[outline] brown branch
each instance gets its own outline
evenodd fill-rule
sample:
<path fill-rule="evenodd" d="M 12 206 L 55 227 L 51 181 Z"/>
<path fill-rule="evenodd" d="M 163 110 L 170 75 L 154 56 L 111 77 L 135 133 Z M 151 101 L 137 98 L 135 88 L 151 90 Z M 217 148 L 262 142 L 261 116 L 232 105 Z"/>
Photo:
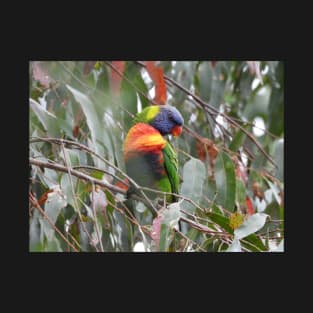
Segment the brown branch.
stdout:
<path fill-rule="evenodd" d="M 98 239 L 100 247 L 100 251 L 103 252 L 104 252 L 103 246 L 102 243 L 102 239 L 100 235 L 100 232 L 97 221 L 97 217 L 95 205 L 95 186 L 93 182 L 92 184 L 92 208 L 94 217 L 94 221 L 96 232 Z M 96 247 L 96 244 L 95 245 Z"/>
<path fill-rule="evenodd" d="M 43 138 L 37 137 L 39 138 L 31 138 L 30 143 L 41 141 L 51 142 L 57 144 L 61 145 L 65 143 L 71 146 L 77 147 L 77 148 L 87 152 L 95 156 L 114 169 L 128 179 L 131 184 L 137 189 L 139 190 L 142 195 L 153 209 L 156 213 L 158 212 L 151 201 L 146 195 L 138 184 L 130 177 L 117 167 L 113 164 L 93 151 L 87 147 L 83 145 L 73 141 L 63 139 L 55 138 Z M 126 192 L 124 191 L 117 191 L 126 194 Z M 113 187 L 117 188 L 121 190 L 123 190 L 119 188 L 114 186 Z M 113 173 L 112 176 L 114 176 Z"/>
<path fill-rule="evenodd" d="M 240 129 L 240 130 L 246 134 L 249 138 L 265 156 L 276 168 L 278 167 L 271 157 L 263 148 L 260 143 L 256 140 L 254 136 L 243 127 L 230 117 L 226 114 L 218 111 L 216 108 L 211 105 L 207 103 L 197 96 L 171 78 L 166 75 L 164 75 L 164 79 L 168 82 L 169 82 L 190 96 L 203 107 L 203 109 L 207 111 L 210 114 L 218 114 L 222 116 L 233 125 Z M 144 67 L 145 67 L 145 63 L 138 61 L 136 63 Z"/>
<path fill-rule="evenodd" d="M 172 229 L 188 242 L 188 240 L 191 244 L 196 246 L 197 248 L 198 249 L 204 252 L 208 252 L 206 250 L 202 248 L 199 244 L 189 238 L 180 231 L 175 228 Z"/>
<path fill-rule="evenodd" d="M 194 206 L 202 211 L 204 210 L 196 203 L 193 200 L 179 194 L 168 192 L 161 191 L 146 187 L 139 187 L 139 189 L 140 189 L 153 192 L 156 193 L 161 194 L 166 196 L 167 195 L 172 195 L 178 198 L 180 198 L 190 203 Z"/>
<path fill-rule="evenodd" d="M 192 227 L 196 229 L 201 231 L 202 232 L 215 235 L 219 235 L 231 237 L 234 235 L 227 233 L 223 232 L 215 231 L 210 230 L 209 228 L 204 225 L 196 223 L 191 220 L 184 217 L 180 217 L 180 221 L 181 220 L 187 223 Z"/>
<path fill-rule="evenodd" d="M 91 177 L 85 174 L 75 170 L 62 166 L 62 165 L 45 162 L 31 158 L 30 159 L 30 163 L 37 166 L 56 170 L 62 172 L 69 174 L 68 173 L 81 179 L 100 186 L 111 190 L 111 191 L 120 193 L 125 195 L 126 191 L 125 190 L 118 187 L 105 182 Z"/>
<path fill-rule="evenodd" d="M 119 181 L 127 187 L 129 187 L 129 184 L 122 179 L 113 174 L 106 170 L 97 168 L 98 167 L 83 165 L 79 166 L 74 166 L 71 168 L 76 169 L 85 169 L 92 170 L 104 173 L 113 177 L 117 180 Z"/>
<path fill-rule="evenodd" d="M 258 148 L 272 164 L 276 167 L 278 166 L 276 164 L 271 157 L 263 148 L 260 143 L 256 140 L 254 136 L 243 127 L 230 117 L 224 113 L 218 111 L 217 109 L 205 102 L 200 98 L 178 83 L 169 77 L 165 75 L 164 76 L 165 80 L 169 81 L 177 87 L 182 90 L 189 95 L 196 101 L 202 105 L 210 113 L 215 112 L 213 113 L 219 114 L 229 121 L 230 123 L 238 128 L 248 136 L 249 138 Z"/>
<path fill-rule="evenodd" d="M 36 198 L 30 193 L 29 196 L 30 201 L 35 208 L 41 213 L 48 222 L 50 225 L 61 237 L 75 252 L 79 252 L 67 239 L 63 234 L 54 224 L 41 207 L 38 202 Z"/>

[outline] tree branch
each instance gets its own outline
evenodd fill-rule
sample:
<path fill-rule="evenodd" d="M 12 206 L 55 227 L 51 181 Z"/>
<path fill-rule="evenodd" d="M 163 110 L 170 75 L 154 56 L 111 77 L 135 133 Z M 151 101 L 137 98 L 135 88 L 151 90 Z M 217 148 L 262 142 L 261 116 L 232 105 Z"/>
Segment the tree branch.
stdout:
<path fill-rule="evenodd" d="M 77 147 L 77 148 L 87 152 L 97 157 L 101 160 L 106 164 L 113 168 L 118 172 L 128 179 L 131 184 L 137 189 L 139 190 L 142 195 L 146 200 L 149 204 L 152 209 L 157 213 L 158 212 L 151 201 L 146 195 L 138 184 L 130 177 L 117 167 L 113 164 L 93 151 L 87 147 L 83 145 L 73 141 L 57 138 L 43 138 L 37 137 L 39 138 L 31 138 L 30 143 L 41 141 L 44 141 L 53 143 L 61 145 L 65 143 L 71 146 Z M 119 190 L 123 190 L 119 188 L 114 186 L 112 187 L 118 188 Z M 125 190 L 124 192 L 119 191 L 117 191 L 126 194 Z M 77 172 L 81 174 L 83 173 Z M 88 177 L 90 176 L 84 175 Z M 114 176 L 113 173 L 112 176 Z"/>
<path fill-rule="evenodd" d="M 223 232 L 215 231 L 210 230 L 209 228 L 204 225 L 194 222 L 191 220 L 184 217 L 180 217 L 180 221 L 181 220 L 187 223 L 192 227 L 196 229 L 201 231 L 202 232 L 214 235 L 219 235 L 224 236 L 231 237 L 234 235 L 227 233 Z"/>
<path fill-rule="evenodd" d="M 240 130 L 246 134 L 249 138 L 265 156 L 273 165 L 277 168 L 276 164 L 268 153 L 263 149 L 262 145 L 258 142 L 254 136 L 243 127 L 230 117 L 226 114 L 218 111 L 216 108 L 211 105 L 207 103 L 180 84 L 178 83 L 174 80 L 166 75 L 164 75 L 164 79 L 168 82 L 174 85 L 178 88 L 183 91 L 190 96 L 203 107 L 203 109 L 207 111 L 210 114 L 218 114 L 222 116 L 233 125 L 240 129 Z M 138 61 L 136 63 L 144 67 L 145 67 L 145 63 Z"/>
<path fill-rule="evenodd" d="M 30 159 L 30 164 L 55 170 L 69 174 L 70 172 L 70 174 L 88 182 L 93 183 L 102 187 L 108 188 L 110 190 L 114 192 L 117 192 L 125 195 L 126 191 L 125 190 L 118 187 L 105 182 L 91 177 L 85 174 L 75 170 L 62 166 L 62 165 L 45 162 L 31 158 Z"/>
<path fill-rule="evenodd" d="M 50 225 L 61 237 L 75 252 L 79 252 L 67 239 L 62 233 L 54 224 L 49 217 L 41 207 L 38 202 L 36 198 L 30 193 L 29 196 L 30 201 L 35 208 L 41 213 L 48 222 Z"/>

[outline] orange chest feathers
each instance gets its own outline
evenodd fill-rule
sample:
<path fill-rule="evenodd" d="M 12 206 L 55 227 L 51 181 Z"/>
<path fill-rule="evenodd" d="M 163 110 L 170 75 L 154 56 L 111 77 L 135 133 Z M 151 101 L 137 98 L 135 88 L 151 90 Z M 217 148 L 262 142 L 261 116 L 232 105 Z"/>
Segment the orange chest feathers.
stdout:
<path fill-rule="evenodd" d="M 166 144 L 165 140 L 160 133 L 156 129 L 149 125 L 144 123 L 138 123 L 131 128 L 128 133 L 125 140 L 124 145 L 124 156 L 125 160 L 134 155 L 139 153 L 154 153 L 159 154 L 164 148 Z"/>

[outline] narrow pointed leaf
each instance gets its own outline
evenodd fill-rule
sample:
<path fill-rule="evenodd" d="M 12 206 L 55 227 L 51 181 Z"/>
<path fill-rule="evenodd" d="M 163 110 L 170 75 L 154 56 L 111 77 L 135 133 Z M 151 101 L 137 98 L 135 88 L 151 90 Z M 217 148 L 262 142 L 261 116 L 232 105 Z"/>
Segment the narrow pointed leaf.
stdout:
<path fill-rule="evenodd" d="M 217 191 L 217 195 L 216 202 L 221 205 L 226 209 L 232 212 L 234 211 L 235 198 L 236 192 L 236 181 L 234 164 L 230 158 L 227 154 L 221 151 L 218 155 L 216 160 L 215 167 L 215 175 Z"/>
<path fill-rule="evenodd" d="M 232 244 L 229 247 L 225 252 L 241 252 L 241 246 L 240 241 L 239 239 L 235 237 L 233 240 Z"/>
<path fill-rule="evenodd" d="M 239 239 L 241 239 L 248 236 L 249 235 L 254 233 L 261 229 L 264 225 L 268 216 L 267 214 L 261 213 L 257 213 L 252 215 L 241 225 L 241 226 L 234 231 L 235 236 Z"/>
<path fill-rule="evenodd" d="M 183 181 L 180 193 L 184 196 L 198 203 L 202 197 L 203 191 L 203 186 L 206 176 L 206 169 L 203 162 L 197 159 L 193 158 L 185 163 L 183 170 Z M 191 213 L 195 212 L 195 206 L 188 202 L 183 200 L 181 204 L 182 209 Z"/>

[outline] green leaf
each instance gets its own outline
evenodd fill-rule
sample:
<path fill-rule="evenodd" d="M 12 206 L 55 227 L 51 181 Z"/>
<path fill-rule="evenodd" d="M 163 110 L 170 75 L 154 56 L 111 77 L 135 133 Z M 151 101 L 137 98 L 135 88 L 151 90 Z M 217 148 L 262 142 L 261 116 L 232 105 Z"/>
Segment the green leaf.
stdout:
<path fill-rule="evenodd" d="M 162 213 L 160 236 L 159 247 L 159 251 L 168 251 L 168 249 L 171 243 L 174 238 L 172 229 L 178 227 L 178 221 L 182 214 L 180 211 L 180 204 L 177 202 L 170 204 Z"/>
<path fill-rule="evenodd" d="M 241 246 L 240 241 L 239 239 L 235 237 L 233 240 L 232 244 L 231 244 L 225 252 L 241 252 Z"/>
<path fill-rule="evenodd" d="M 246 199 L 246 188 L 244 182 L 240 179 L 236 178 L 236 201 L 240 204 L 244 204 Z"/>
<path fill-rule="evenodd" d="M 66 196 L 66 198 L 69 204 L 74 208 L 76 208 L 73 192 L 71 182 L 69 178 L 69 175 L 64 173 L 61 178 L 60 184 L 63 192 Z M 75 191 L 75 187 L 77 183 L 78 179 L 76 177 L 72 176 L 72 180 L 74 188 L 74 193 Z M 78 206 L 80 207 L 81 205 L 81 201 L 77 201 Z"/>
<path fill-rule="evenodd" d="M 236 190 L 236 186 L 235 169 L 232 161 L 230 157 L 225 153 L 221 151 L 218 155 L 216 159 L 215 168 L 215 177 L 216 181 L 217 193 L 216 202 L 221 205 L 226 209 L 232 212 L 234 211 L 235 198 Z"/>
<path fill-rule="evenodd" d="M 234 231 L 234 235 L 239 239 L 241 239 L 248 236 L 249 235 L 254 233 L 261 229 L 264 225 L 268 216 L 267 214 L 261 213 L 257 213 L 252 215 L 246 220 L 245 220 L 243 224 Z"/>
<path fill-rule="evenodd" d="M 193 158 L 185 163 L 183 170 L 183 182 L 181 188 L 180 194 L 196 202 L 199 202 L 202 196 L 203 192 L 203 186 L 206 176 L 206 169 L 204 163 L 198 159 Z M 188 202 L 183 200 L 181 204 L 181 208 L 186 211 L 192 213 L 195 211 L 195 206 Z"/>
<path fill-rule="evenodd" d="M 272 89 L 268 107 L 268 127 L 270 132 L 278 136 L 282 135 L 284 128 L 284 99 L 283 86 L 275 87 L 277 82 L 275 77 L 275 81 L 272 87 Z M 283 62 L 279 62 L 277 69 L 277 73 L 278 79 L 280 84 L 283 85 Z"/>
<path fill-rule="evenodd" d="M 212 78 L 213 74 L 212 71 L 212 67 L 210 63 L 206 61 L 201 63 L 198 68 L 199 82 L 199 90 L 201 99 L 205 101 L 209 101 L 210 99 L 211 92 Z"/>
<path fill-rule="evenodd" d="M 130 85 L 128 81 L 124 80 L 123 79 L 121 86 L 121 93 L 120 102 L 122 107 L 134 115 L 137 113 L 137 94 L 135 88 L 131 85 Z M 133 117 L 131 116 L 126 112 L 119 107 L 117 107 L 117 112 L 116 116 L 119 116 L 120 119 L 122 114 L 123 118 L 123 125 L 124 129 L 129 129 L 131 126 L 133 119 Z M 127 76 L 127 69 L 125 73 Z"/>
<path fill-rule="evenodd" d="M 259 251 L 266 251 L 268 250 L 261 239 L 255 234 L 251 234 L 245 238 L 243 243 L 243 239 L 242 241 L 242 246 L 244 246 L 248 248 L 252 251 L 258 252 Z"/>
<path fill-rule="evenodd" d="M 51 137 L 60 137 L 60 130 L 57 123 L 58 121 L 56 116 L 48 111 L 41 105 L 33 99 L 29 99 L 30 103 L 30 106 L 32 110 L 39 120 L 43 126 L 44 128 Z"/>
<path fill-rule="evenodd" d="M 167 209 L 166 208 L 163 212 L 162 224 L 165 224 L 172 228 L 175 227 L 177 227 L 179 219 L 180 218 L 182 214 L 180 211 L 180 204 L 177 202 L 170 204 Z"/>
<path fill-rule="evenodd" d="M 190 87 L 193 81 L 194 73 L 196 65 L 196 62 L 184 61 L 177 61 L 175 66 L 173 67 L 174 71 L 173 79 L 179 83 L 181 85 L 187 89 L 190 89 Z M 175 88 L 175 90 L 173 96 L 173 100 L 176 102 L 173 104 L 180 104 L 184 101 L 186 97 L 186 93 L 179 89 L 180 88 Z"/>
<path fill-rule="evenodd" d="M 165 224 L 161 224 L 160 236 L 159 247 L 159 251 L 162 252 L 167 252 L 171 242 L 170 234 L 171 230 L 169 226 Z"/>
<path fill-rule="evenodd" d="M 47 70 L 49 74 L 55 81 L 59 81 L 64 83 L 69 81 L 72 80 L 72 73 L 76 65 L 77 61 L 48 61 L 44 62 L 41 62 L 46 64 L 47 66 Z"/>
<path fill-rule="evenodd" d="M 230 227 L 229 222 L 229 218 L 226 217 L 222 215 L 212 212 L 207 212 L 206 214 L 210 219 L 221 227 L 229 233 L 231 234 L 233 233 L 233 229 Z"/>
<path fill-rule="evenodd" d="M 38 210 L 34 210 L 33 213 L 33 215 L 29 222 L 29 250 L 31 251 L 36 250 L 37 245 L 41 243 L 40 240 L 40 224 L 39 222 L 40 214 Z"/>
<path fill-rule="evenodd" d="M 86 117 L 87 123 L 91 134 L 92 146 L 91 148 L 95 150 L 95 152 L 102 156 L 105 155 L 104 147 L 106 147 L 110 153 L 111 158 L 113 156 L 112 151 L 113 151 L 110 139 L 108 135 L 108 131 L 105 127 L 105 124 L 103 120 L 104 116 L 99 115 L 94 105 L 90 99 L 84 94 L 68 85 L 66 85 L 67 87 L 73 95 L 75 99 L 80 105 Z M 103 163 L 98 158 L 94 158 L 95 163 L 97 167 L 102 168 L 104 167 Z"/>
<path fill-rule="evenodd" d="M 55 237 L 52 237 L 54 238 L 50 238 L 52 239 L 48 241 L 46 246 L 45 249 L 46 252 L 63 252 L 63 251 L 60 244 L 59 240 Z"/>
<path fill-rule="evenodd" d="M 45 203 L 45 212 L 46 214 L 49 218 L 54 225 L 57 219 L 57 218 L 60 213 L 62 208 L 63 208 L 67 205 L 67 201 L 65 199 L 64 195 L 59 192 L 53 191 L 55 192 L 49 193 L 49 194 L 47 199 Z M 49 242 L 50 241 L 51 241 L 54 235 L 54 230 L 50 224 L 46 219 L 42 219 L 41 221 L 41 225 L 46 236 Z"/>
<path fill-rule="evenodd" d="M 214 69 L 212 78 L 211 93 L 210 104 L 214 106 L 216 108 L 218 108 L 222 102 L 223 97 L 226 83 L 226 74 L 224 66 L 224 62 L 217 62 Z"/>
<path fill-rule="evenodd" d="M 148 98 L 147 99 L 148 89 L 141 75 L 141 71 L 137 71 L 137 73 L 134 78 L 134 84 L 140 92 L 140 94 L 137 90 L 137 93 L 140 99 L 142 105 L 142 109 L 143 109 L 150 104 L 150 102 Z"/>
<path fill-rule="evenodd" d="M 283 181 L 284 179 L 284 140 L 282 139 L 277 139 L 273 144 L 273 154 L 274 162 L 277 164 L 278 168 L 276 171 L 276 176 L 279 180 Z"/>
<path fill-rule="evenodd" d="M 232 151 L 237 152 L 237 151 L 243 144 L 246 138 L 246 134 L 243 131 L 239 130 L 234 137 L 229 146 L 229 149 Z"/>

